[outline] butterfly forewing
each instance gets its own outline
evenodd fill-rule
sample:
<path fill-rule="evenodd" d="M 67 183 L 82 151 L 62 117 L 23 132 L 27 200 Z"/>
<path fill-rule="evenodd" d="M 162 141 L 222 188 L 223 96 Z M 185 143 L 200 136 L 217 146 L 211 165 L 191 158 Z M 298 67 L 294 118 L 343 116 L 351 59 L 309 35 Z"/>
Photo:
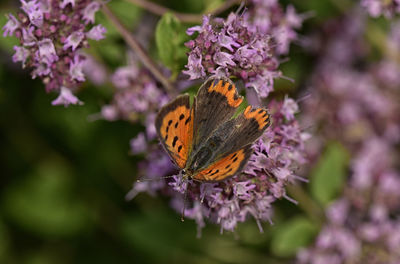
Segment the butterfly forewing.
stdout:
<path fill-rule="evenodd" d="M 155 125 L 156 123 L 156 129 L 160 140 L 170 156 L 173 160 L 180 168 L 184 168 L 189 154 L 191 150 L 193 134 L 194 109 L 190 108 L 190 96 L 186 94 L 177 97 L 177 98 L 163 107 L 157 115 Z"/>
<path fill-rule="evenodd" d="M 237 92 L 236 88 L 233 82 L 226 78 L 211 78 L 204 83 L 200 88 L 197 95 L 196 112 L 194 123 L 194 134 L 193 143 L 194 149 L 197 149 L 199 145 L 209 138 L 217 127 L 232 118 L 238 106 L 242 103 L 243 99 Z"/>

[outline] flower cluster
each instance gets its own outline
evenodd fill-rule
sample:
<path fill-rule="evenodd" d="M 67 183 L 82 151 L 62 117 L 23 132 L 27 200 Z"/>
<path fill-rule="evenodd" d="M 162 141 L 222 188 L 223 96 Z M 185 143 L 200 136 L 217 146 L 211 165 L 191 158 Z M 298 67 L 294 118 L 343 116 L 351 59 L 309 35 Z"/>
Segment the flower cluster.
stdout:
<path fill-rule="evenodd" d="M 19 39 L 20 44 L 14 47 L 15 53 L 12 58 L 14 62 L 21 62 L 23 67 L 32 69 L 31 75 L 34 78 L 40 77 L 46 86 L 46 91 L 54 91 L 59 92 L 59 97 L 52 102 L 53 105 L 65 105 L 81 103 L 79 99 L 74 96 L 72 92 L 76 90 L 79 84 L 86 80 L 83 71 L 85 57 L 80 51 L 81 48 L 88 47 L 88 43 L 87 39 L 99 40 L 103 38 L 106 30 L 103 26 L 99 25 L 88 27 L 94 24 L 95 14 L 100 8 L 100 2 L 89 0 L 65 0 L 61 1 L 43 0 L 31 0 L 29 1 L 21 0 L 21 7 L 22 11 L 18 13 L 16 17 L 11 14 L 8 15 L 8 21 L 3 28 L 5 37 L 13 35 Z"/>
<path fill-rule="evenodd" d="M 192 35 L 197 32 L 197 37 L 185 44 L 191 50 L 188 56 L 188 63 L 184 72 L 192 79 L 199 79 L 209 75 L 224 76 L 235 76 L 243 81 L 246 87 L 255 90 L 260 97 L 265 98 L 273 89 L 274 79 L 283 76 L 278 69 L 280 63 L 279 55 L 288 53 L 290 42 L 298 38 L 295 29 L 301 27 L 303 17 L 296 14 L 293 7 L 289 6 L 285 14 L 277 1 L 266 1 L 269 3 L 254 1 L 254 6 L 242 15 L 231 13 L 226 20 L 204 16 L 202 25 L 189 28 L 187 34 Z"/>
<path fill-rule="evenodd" d="M 361 6 L 363 6 L 372 17 L 378 17 L 382 15 L 383 15 L 388 18 L 391 18 L 396 14 L 400 13 L 400 1 L 398 0 L 390 0 L 386 1 L 378 0 L 361 0 Z"/>
<path fill-rule="evenodd" d="M 330 205 L 326 212 L 327 221 L 312 247 L 302 250 L 298 255 L 298 263 L 326 263 L 330 264 L 349 263 L 400 263 L 400 220 L 397 215 L 400 208 L 400 173 L 394 162 L 400 153 L 395 147 L 400 141 L 400 119 L 398 115 L 400 108 L 399 101 L 400 97 L 399 82 L 400 68 L 398 63 L 391 58 L 386 58 L 360 70 L 358 66 L 363 58 L 362 52 L 357 56 L 347 57 L 346 61 L 332 59 L 339 50 L 328 47 L 319 67 L 312 80 L 313 95 L 305 109 L 305 114 L 321 127 L 322 138 L 339 140 L 347 147 L 353 157 L 350 163 L 351 171 L 342 197 Z M 360 48 L 356 43 L 362 42 L 363 26 L 357 30 L 342 30 L 343 23 L 348 24 L 350 20 L 363 18 L 353 14 L 352 17 L 338 24 L 340 28 L 329 42 L 346 44 L 349 53 L 367 49 L 367 47 Z M 322 146 L 324 142 L 320 141 L 315 144 Z M 390 36 L 396 36 L 393 31 Z M 394 25 L 393 30 L 398 31 Z"/>
<path fill-rule="evenodd" d="M 132 53 L 128 53 L 128 65 L 120 67 L 111 75 L 111 80 L 115 87 L 115 90 L 112 102 L 102 107 L 101 114 L 104 119 L 109 121 L 122 120 L 126 120 L 131 122 L 142 123 L 146 128 L 146 133 L 141 133 L 131 140 L 132 154 L 138 154 L 150 151 L 149 147 L 152 140 L 156 139 L 155 119 L 156 113 L 160 107 L 169 101 L 169 96 L 165 91 L 161 90 L 159 86 L 154 80 L 147 70 L 139 67 Z"/>
<path fill-rule="evenodd" d="M 172 196 L 172 206 L 180 213 L 183 208 L 183 194 L 187 192 L 188 200 L 193 202 L 190 206 L 186 205 L 185 217 L 193 219 L 197 222 L 200 231 L 205 224 L 205 218 L 212 222 L 220 224 L 222 230 L 233 231 L 239 222 L 245 221 L 249 215 L 255 218 L 262 232 L 261 221 L 271 221 L 272 210 L 271 205 L 275 200 L 283 198 L 295 202 L 285 194 L 285 186 L 297 179 L 304 180 L 295 174 L 296 167 L 306 161 L 304 154 L 304 141 L 308 138 L 307 134 L 301 131 L 294 115 L 298 110 L 297 104 L 294 100 L 287 98 L 282 102 L 271 102 L 269 106 L 271 113 L 272 125 L 262 137 L 254 144 L 254 152 L 242 173 L 222 182 L 212 183 L 200 183 L 192 181 L 185 181 L 180 174 L 174 176 L 172 180 L 168 179 L 167 183 L 141 182 L 135 184 L 129 196 L 130 198 L 140 192 L 146 191 L 152 194 L 157 190 Z M 163 164 L 164 168 L 154 165 L 151 170 L 158 171 L 145 176 L 151 178 L 163 176 L 167 167 L 170 173 L 172 168 L 165 164 L 169 162 L 167 157 L 160 155 L 155 164 Z M 151 168 L 147 165 L 147 171 Z M 176 191 L 171 191 L 171 187 Z"/>

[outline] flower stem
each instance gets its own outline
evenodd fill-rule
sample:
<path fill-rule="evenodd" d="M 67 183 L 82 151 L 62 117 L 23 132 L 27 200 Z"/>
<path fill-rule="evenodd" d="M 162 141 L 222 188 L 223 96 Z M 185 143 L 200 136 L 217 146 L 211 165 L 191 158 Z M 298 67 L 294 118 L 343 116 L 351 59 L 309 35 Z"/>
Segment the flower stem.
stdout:
<path fill-rule="evenodd" d="M 107 4 L 102 4 L 102 11 L 107 17 L 114 25 L 126 42 L 135 52 L 140 60 L 143 64 L 166 89 L 168 93 L 173 94 L 175 93 L 175 90 L 168 79 L 164 75 L 160 70 L 156 64 L 146 52 L 136 39 L 134 37 L 131 32 L 127 29 L 115 15 L 106 5 Z"/>
<path fill-rule="evenodd" d="M 303 210 L 314 222 L 319 224 L 320 226 L 322 222 L 323 222 L 325 218 L 323 209 L 302 189 L 299 185 L 290 185 L 286 188 L 291 197 L 298 201 L 298 206 L 303 209 Z"/>
<path fill-rule="evenodd" d="M 163 6 L 157 4 L 153 2 L 145 0 L 125 0 L 140 7 L 154 14 L 161 16 L 166 13 L 169 12 L 175 15 L 181 22 L 188 23 L 201 23 L 203 14 L 193 14 L 183 13 L 177 12 Z M 221 5 L 217 8 L 209 12 L 214 15 L 221 13 L 225 11 L 234 5 L 240 3 L 242 0 L 227 0 Z"/>

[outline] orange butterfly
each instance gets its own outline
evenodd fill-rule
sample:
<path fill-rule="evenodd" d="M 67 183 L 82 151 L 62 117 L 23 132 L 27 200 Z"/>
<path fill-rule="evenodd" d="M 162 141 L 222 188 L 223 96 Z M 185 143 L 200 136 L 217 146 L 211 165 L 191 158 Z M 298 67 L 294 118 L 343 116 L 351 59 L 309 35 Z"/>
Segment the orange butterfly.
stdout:
<path fill-rule="evenodd" d="M 209 78 L 200 88 L 191 107 L 189 94 L 179 96 L 174 100 L 163 107 L 157 115 L 155 124 L 158 135 L 162 144 L 175 164 L 181 169 L 184 178 L 205 182 L 222 181 L 242 171 L 253 151 L 251 147 L 253 142 L 259 138 L 270 124 L 269 115 L 266 109 L 248 106 L 243 113 L 239 114 L 236 118 L 232 117 L 244 99 L 239 95 L 233 82 L 226 78 Z"/>

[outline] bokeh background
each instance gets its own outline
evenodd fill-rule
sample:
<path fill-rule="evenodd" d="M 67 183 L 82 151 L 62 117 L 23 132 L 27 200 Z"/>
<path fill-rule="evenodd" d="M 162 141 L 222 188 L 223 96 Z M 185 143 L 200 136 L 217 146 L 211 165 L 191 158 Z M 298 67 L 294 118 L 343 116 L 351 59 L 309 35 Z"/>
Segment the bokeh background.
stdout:
<path fill-rule="evenodd" d="M 143 126 L 121 121 L 109 122 L 98 118 L 102 106 L 112 98 L 113 90 L 108 83 L 96 87 L 87 81 L 80 91 L 78 96 L 85 104 L 81 106 L 57 107 L 50 105 L 56 95 L 45 93 L 41 80 L 32 80 L 28 72 L 11 61 L 12 47 L 16 42 L 15 38 L 0 38 L 0 263 L 46 264 L 55 263 L 227 263 L 293 263 L 298 249 L 312 244 L 324 222 L 323 207 L 314 188 L 326 183 L 335 187 L 327 199 L 333 199 L 339 196 L 345 184 L 345 173 L 350 156 L 340 147 L 333 147 L 328 154 L 329 160 L 313 170 L 313 163 L 303 172 L 312 182 L 295 186 L 288 192 L 301 203 L 296 205 L 286 200 L 281 200 L 274 204 L 273 225 L 264 224 L 264 233 L 260 233 L 254 219 L 238 225 L 237 232 L 220 234 L 220 228 L 212 224 L 207 225 L 200 238 L 196 238 L 196 225 L 193 220 L 180 221 L 180 216 L 171 209 L 168 199 L 141 194 L 131 201 L 126 201 L 125 196 L 137 178 L 138 173 L 136 164 L 143 157 L 130 154 L 129 140 L 144 130 Z M 276 93 L 282 95 L 287 93 L 297 98 L 308 94 L 307 83 L 315 68 L 318 55 L 305 46 L 308 36 L 319 34 L 323 25 L 334 19 L 339 19 L 351 4 L 325 0 L 291 1 L 281 1 L 284 6 L 290 2 L 299 11 L 310 15 L 299 32 L 303 41 L 293 45 L 289 54 L 290 60 L 281 65 L 282 73 L 296 81 L 278 80 L 275 86 Z M 126 62 L 126 45 L 104 16 L 99 13 L 96 19 L 108 28 L 107 38 L 99 43 L 93 43 L 90 52 L 102 61 L 110 71 Z M 113 10 L 133 32 L 138 31 L 139 21 L 145 16 L 156 24 L 158 18 L 125 1 L 114 0 L 109 4 Z M 208 7 L 218 4 L 222 1 L 171 0 L 157 2 L 179 12 L 200 14 Z M 0 1 L 0 14 L 16 11 L 19 6 L 18 1 Z M 388 23 L 383 19 L 373 19 L 374 25 L 387 29 Z M 372 48 L 370 52 L 372 59 L 380 56 L 378 49 Z M 332 182 L 323 178 L 333 175 L 340 180 Z M 3 14 L 0 18 L 0 25 L 7 23 Z M 380 45 L 379 35 L 374 41 Z M 156 48 L 150 45 L 150 53 Z"/>

